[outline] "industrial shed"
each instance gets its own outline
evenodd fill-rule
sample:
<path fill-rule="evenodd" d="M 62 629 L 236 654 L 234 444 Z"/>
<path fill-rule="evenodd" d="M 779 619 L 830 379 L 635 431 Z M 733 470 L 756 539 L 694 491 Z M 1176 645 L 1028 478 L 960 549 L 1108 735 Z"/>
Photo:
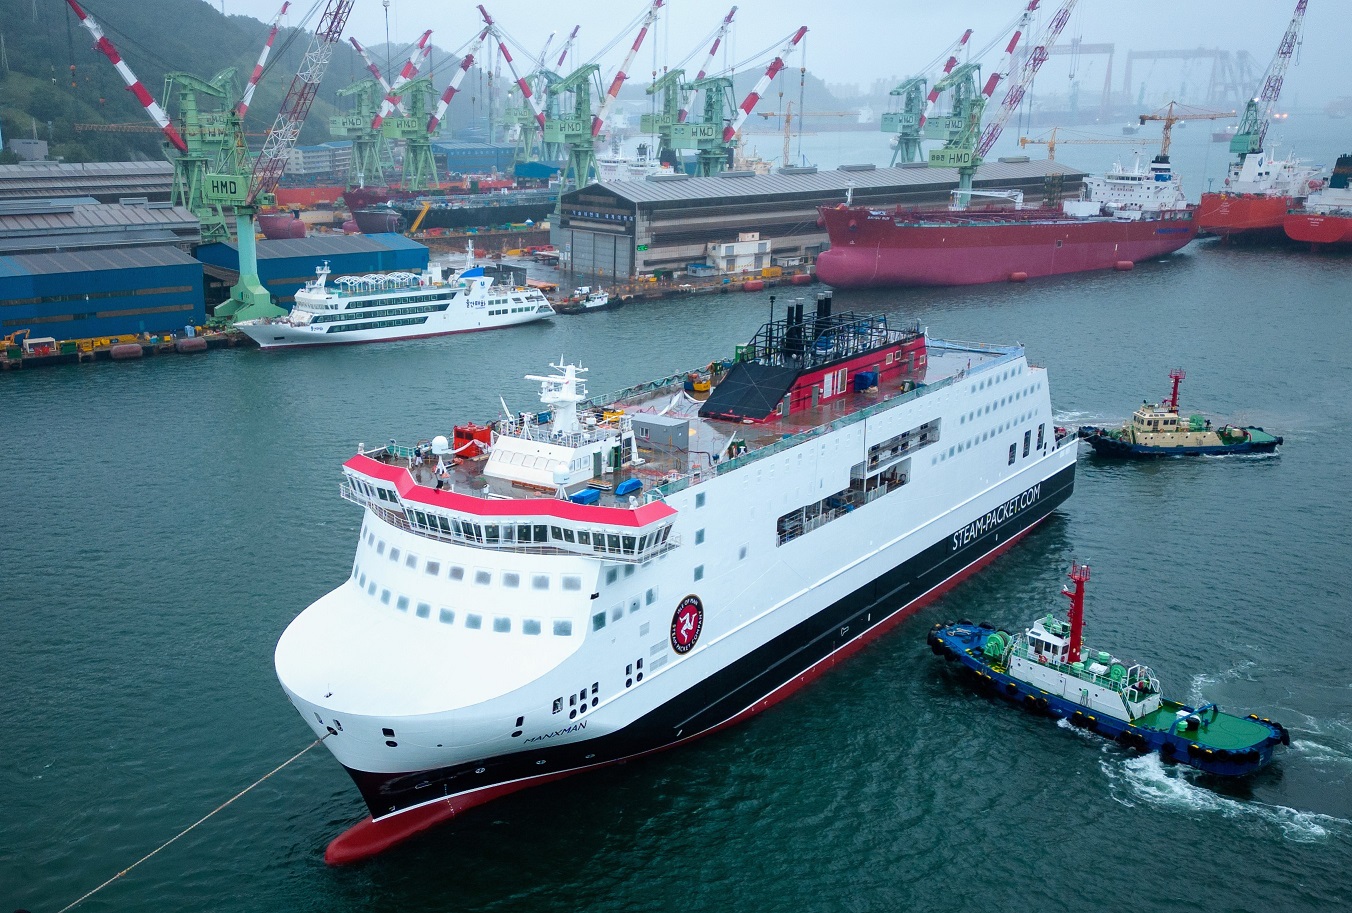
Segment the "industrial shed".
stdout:
<path fill-rule="evenodd" d="M 181 332 L 185 326 L 204 323 L 202 264 L 172 245 L 45 253 L 23 253 L 0 255 L 0 337 L 27 328 L 36 336 L 52 336 L 62 340 L 122 334 Z"/>
<path fill-rule="evenodd" d="M 333 277 L 402 270 L 413 272 L 425 269 L 429 261 L 429 253 L 426 247 L 395 233 L 365 235 L 317 235 L 301 239 L 257 241 L 259 277 L 281 306 L 289 306 L 294 300 L 295 292 L 315 276 L 315 269 L 327 261 Z M 208 300 L 214 305 L 229 297 L 229 290 L 238 280 L 238 250 L 234 243 L 215 243 L 198 247 L 197 258 L 205 264 L 208 277 Z"/>
<path fill-rule="evenodd" d="M 570 261 L 573 274 L 625 278 L 667 271 L 683 272 L 692 264 L 705 263 L 710 244 L 745 244 L 754 232 L 764 248 L 764 266 L 770 266 L 773 258 L 814 257 L 828 246 L 827 234 L 817 223 L 817 206 L 844 204 L 848 195 L 854 204 L 880 207 L 945 207 L 958 180 L 957 169 L 918 165 L 886 168 L 847 165 L 835 170 L 785 169 L 770 176 L 730 171 L 717 176 L 655 175 L 643 180 L 596 184 L 563 194 L 559 223 L 551 228 L 551 241 Z M 1078 195 L 1085 174 L 1061 163 L 1018 156 L 980 165 L 972 182 L 977 190 L 1021 190 L 1027 205 Z"/>
<path fill-rule="evenodd" d="M 80 163 L 63 163 L 42 161 L 0 166 L 0 200 L 46 198 L 62 196 L 88 196 L 102 202 L 114 202 L 127 197 L 140 197 L 152 202 L 170 200 L 173 182 L 173 166 L 165 161 Z"/>

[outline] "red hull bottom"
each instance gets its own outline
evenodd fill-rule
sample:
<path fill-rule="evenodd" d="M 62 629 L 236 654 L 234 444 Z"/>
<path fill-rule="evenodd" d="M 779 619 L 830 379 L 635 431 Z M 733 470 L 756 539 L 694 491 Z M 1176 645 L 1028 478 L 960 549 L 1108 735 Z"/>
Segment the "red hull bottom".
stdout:
<path fill-rule="evenodd" d="M 1286 235 L 1293 240 L 1320 245 L 1345 245 L 1352 244 L 1352 216 L 1320 215 L 1298 213 L 1286 216 L 1283 224 Z"/>
<path fill-rule="evenodd" d="M 437 825 L 450 820 L 465 811 L 526 788 L 551 782 L 578 773 L 631 760 L 625 758 L 592 767 L 583 767 L 498 785 L 443 798 L 378 821 L 369 816 L 331 841 L 326 850 L 325 861 L 331 865 L 352 864 L 375 856 Z M 783 700 L 814 681 L 841 661 L 855 654 L 866 645 L 887 632 L 924 605 L 941 596 L 1006 552 L 1039 524 L 1040 519 L 901 609 L 886 621 L 879 624 L 723 723 L 697 734 L 633 757 L 641 757 L 681 745 L 739 723 Z"/>
<path fill-rule="evenodd" d="M 1283 221 L 1294 202 L 1290 197 L 1275 195 L 1203 193 L 1197 213 L 1199 230 L 1214 234 L 1226 239 L 1256 239 L 1262 237 L 1279 238 L 1282 234 Z"/>
<path fill-rule="evenodd" d="M 832 214 L 824 212 L 833 246 L 817 258 L 818 279 L 838 288 L 971 285 L 1115 268 L 1125 262 L 1138 262 L 1177 251 L 1196 237 L 1196 225 L 1189 218 L 1142 222 L 1092 221 L 1054 221 L 1028 224 L 941 226 L 894 226 L 890 218 L 865 224 L 861 230 L 834 230 Z"/>

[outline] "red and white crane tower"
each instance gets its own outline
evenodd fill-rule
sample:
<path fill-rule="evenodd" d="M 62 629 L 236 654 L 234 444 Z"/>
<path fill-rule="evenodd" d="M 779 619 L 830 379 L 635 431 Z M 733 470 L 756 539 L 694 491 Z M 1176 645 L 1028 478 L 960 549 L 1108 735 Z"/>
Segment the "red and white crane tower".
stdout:
<path fill-rule="evenodd" d="M 1009 87 L 996 116 L 985 127 L 975 151 L 978 159 L 984 158 L 995 144 L 1009 118 L 1021 103 L 1038 72 L 1049 56 L 1049 51 L 1067 23 L 1076 4 L 1076 0 L 1065 0 L 1052 17 L 1040 42 L 1027 53 L 1019 70 L 1017 77 Z M 1010 59 L 1009 74 L 1013 76 L 1015 48 L 1025 25 L 1022 21 L 1020 27 L 1014 34 L 1007 49 Z M 982 93 L 989 97 L 998 82 L 995 73 Z M 1026 10 L 1024 23 L 1037 6 L 1037 0 L 1032 0 Z"/>
<path fill-rule="evenodd" d="M 166 113 L 126 63 L 96 21 L 74 0 L 67 0 L 68 4 L 75 13 L 81 24 L 88 30 L 95 40 L 95 47 L 108 58 L 130 91 L 162 131 L 169 143 L 182 153 L 188 152 L 188 146 Z"/>
<path fill-rule="evenodd" d="M 698 82 L 704 79 L 709 69 L 714 63 L 717 52 L 731 27 L 738 7 L 733 6 L 723 20 L 715 35 L 714 39 L 703 63 L 693 82 Z M 693 93 L 689 95 L 683 95 L 683 101 L 677 117 L 677 123 L 686 123 Z"/>
<path fill-rule="evenodd" d="M 453 97 L 457 94 L 460 85 L 468 71 L 474 64 L 476 55 L 489 33 L 489 29 L 483 29 L 470 44 L 442 95 L 434 112 L 429 118 L 426 131 L 430 135 L 435 135 Z"/>
<path fill-rule="evenodd" d="M 560 53 L 555 65 L 555 72 L 561 71 L 567 56 L 575 45 L 577 36 L 580 29 L 580 25 L 575 25 Z"/>
<path fill-rule="evenodd" d="M 524 102 L 529 105 L 541 130 L 545 128 L 545 116 L 543 111 L 534 95 L 528 81 L 515 71 L 514 61 L 506 45 L 504 37 L 481 3 L 478 8 L 488 28 L 489 32 L 497 42 L 500 52 L 515 80 Z"/>
<path fill-rule="evenodd" d="M 918 122 L 918 127 L 923 127 L 933 111 L 937 101 L 943 91 L 937 87 L 942 78 L 950 74 L 959 61 L 958 56 L 966 46 L 973 32 L 973 29 L 967 29 L 963 34 L 949 49 L 949 55 L 942 71 L 942 75 L 928 93 L 926 99 L 926 106 Z"/>
<path fill-rule="evenodd" d="M 430 37 L 433 30 L 426 30 L 412 48 L 409 58 L 405 63 L 395 81 L 389 88 L 379 111 L 373 119 L 371 126 L 375 130 L 379 130 L 385 118 L 397 110 L 403 111 L 400 91 L 404 85 L 416 77 L 422 64 L 426 61 L 431 51 Z"/>
<path fill-rule="evenodd" d="M 771 82 L 785 66 L 784 58 L 791 54 L 808 31 L 807 26 L 800 26 L 786 42 L 778 54 L 771 62 L 765 72 L 739 107 L 737 114 L 723 131 L 723 143 L 730 143 L 752 112 Z"/>
<path fill-rule="evenodd" d="M 627 55 L 616 74 L 591 124 L 591 134 L 594 139 L 600 134 L 612 106 L 624 82 L 642 43 L 664 4 L 664 0 L 653 0 L 636 37 Z"/>
<path fill-rule="evenodd" d="M 285 1 L 271 23 L 267 39 L 248 81 L 243 95 L 235 110 L 237 114 L 242 120 L 247 112 L 257 85 L 263 73 L 283 17 L 288 11 L 290 4 L 290 0 Z"/>

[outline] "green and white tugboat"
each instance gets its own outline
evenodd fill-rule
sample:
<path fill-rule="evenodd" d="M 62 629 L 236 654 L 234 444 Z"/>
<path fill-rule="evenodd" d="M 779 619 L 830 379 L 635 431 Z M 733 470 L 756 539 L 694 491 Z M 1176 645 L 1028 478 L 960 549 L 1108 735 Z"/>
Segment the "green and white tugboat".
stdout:
<path fill-rule="evenodd" d="M 1186 375 L 1182 369 L 1175 369 L 1169 373 L 1173 383 L 1172 393 L 1164 402 L 1156 404 L 1145 402 L 1135 412 L 1129 422 L 1116 429 L 1088 426 L 1081 427 L 1077 433 L 1101 456 L 1135 458 L 1256 453 L 1271 453 L 1284 442 L 1282 437 L 1269 434 L 1262 427 L 1225 424 L 1213 430 L 1211 420 L 1195 413 L 1185 420 L 1179 415 L 1179 384 Z"/>
<path fill-rule="evenodd" d="M 1116 659 L 1110 652 L 1082 649 L 1084 584 L 1091 578 L 1089 566 L 1074 564 L 1068 576 L 1076 587 L 1062 590 L 1072 604 L 1066 621 L 1047 614 L 1017 636 L 984 624 L 961 622 L 934 626 L 928 637 L 933 652 L 958 665 L 980 688 L 1040 714 L 1066 719 L 1073 725 L 1114 740 L 1125 747 L 1142 753 L 1158 752 L 1164 760 L 1190 765 L 1207 773 L 1229 777 L 1247 775 L 1269 764 L 1278 745 L 1290 745 L 1289 733 L 1280 723 L 1254 715 L 1239 717 L 1222 712 L 1214 703 L 1195 708 L 1164 697 L 1158 678 L 1148 666 Z"/>

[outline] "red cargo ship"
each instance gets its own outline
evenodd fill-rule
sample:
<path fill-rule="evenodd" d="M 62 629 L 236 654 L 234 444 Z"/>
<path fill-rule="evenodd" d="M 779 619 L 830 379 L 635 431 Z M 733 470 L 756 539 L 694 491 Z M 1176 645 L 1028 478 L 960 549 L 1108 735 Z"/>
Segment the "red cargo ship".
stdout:
<path fill-rule="evenodd" d="M 1198 230 L 1220 236 L 1224 240 L 1255 240 L 1280 237 L 1287 212 L 1301 203 L 1319 184 L 1317 169 L 1306 166 L 1289 156 L 1285 160 L 1270 161 L 1267 152 L 1254 152 L 1231 164 L 1223 192 L 1203 192 L 1197 214 Z"/>
<path fill-rule="evenodd" d="M 816 260 L 820 280 L 838 287 L 968 285 L 1112 268 L 1126 269 L 1135 262 L 1178 251 L 1196 236 L 1194 208 L 1186 203 L 1166 156 L 1157 156 L 1148 169 L 1117 167 L 1106 175 L 1086 179 L 1085 198 L 1066 202 L 1061 209 L 1020 209 L 1021 196 L 1011 195 L 1017 207 L 994 210 L 872 210 L 862 207 L 820 208 L 820 214 L 832 246 Z"/>
<path fill-rule="evenodd" d="M 1328 188 L 1311 194 L 1303 210 L 1286 215 L 1283 222 L 1286 235 L 1293 240 L 1319 245 L 1352 245 L 1352 173 L 1352 153 L 1338 156 Z"/>

